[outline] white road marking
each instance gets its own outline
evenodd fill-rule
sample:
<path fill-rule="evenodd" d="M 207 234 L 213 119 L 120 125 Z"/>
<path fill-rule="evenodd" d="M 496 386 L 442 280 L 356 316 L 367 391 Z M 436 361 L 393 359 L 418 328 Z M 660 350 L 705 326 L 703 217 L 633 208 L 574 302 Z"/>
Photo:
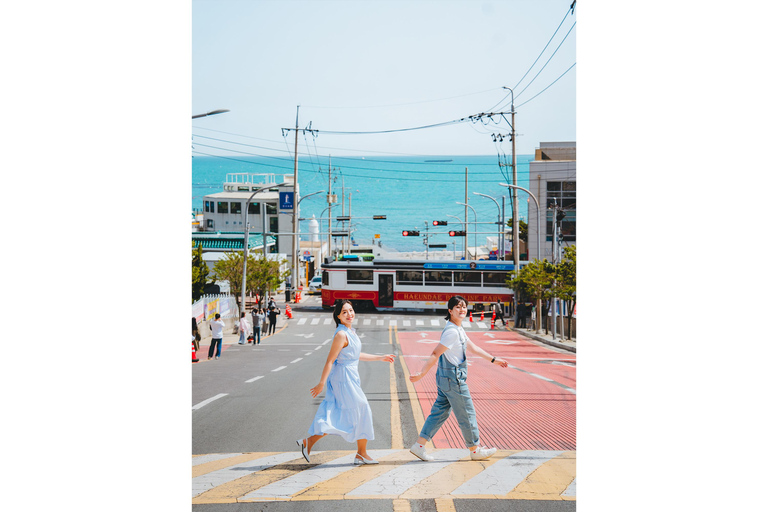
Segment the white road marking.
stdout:
<path fill-rule="evenodd" d="M 298 358 L 294 360 L 289 364 L 292 364 L 300 361 L 304 358 Z"/>
<path fill-rule="evenodd" d="M 397 325 L 397 320 L 390 320 L 389 325 L 392 326 L 396 327 Z"/>
<path fill-rule="evenodd" d="M 324 346 L 322 345 L 318 346 L 314 349 L 317 350 L 319 350 Z"/>
<path fill-rule="evenodd" d="M 323 323 L 323 325 L 330 325 L 332 320 L 330 318 L 326 318 Z"/>
<path fill-rule="evenodd" d="M 371 319 L 365 319 L 363 323 L 363 325 L 370 325 L 371 323 Z"/>
<path fill-rule="evenodd" d="M 304 325 L 302 324 L 306 323 L 307 319 L 306 317 L 302 317 L 302 318 L 298 320 L 297 325 Z"/>
<path fill-rule="evenodd" d="M 320 318 L 313 318 L 310 323 L 310 325 L 315 325 L 319 324 Z"/>
<path fill-rule="evenodd" d="M 192 479 L 192 497 L 194 497 L 216 487 L 227 483 L 256 472 L 296 459 L 297 452 L 285 452 L 241 463 L 216 471 L 199 476 Z"/>
<path fill-rule="evenodd" d="M 439 326 L 439 320 L 433 319 L 431 321 L 431 325 L 434 326 Z"/>
<path fill-rule="evenodd" d="M 328 339 L 323 342 L 322 341 L 322 345 L 324 345 L 331 341 L 333 339 L 331 338 Z"/>
<path fill-rule="evenodd" d="M 403 326 L 406 327 L 410 327 L 411 323 L 409 320 L 403 320 Z"/>
<path fill-rule="evenodd" d="M 376 321 L 376 325 L 379 326 L 383 326 L 384 324 L 384 320 L 380 319 Z"/>
<path fill-rule="evenodd" d="M 576 478 L 574 478 L 574 479 L 568 487 L 561 495 L 563 496 L 576 497 Z"/>
<path fill-rule="evenodd" d="M 264 377 L 262 376 L 257 376 L 257 377 L 250 379 L 244 382 L 249 383 L 255 382 L 255 381 L 260 379 Z"/>
<path fill-rule="evenodd" d="M 307 352 L 305 355 L 305 357 L 310 355 L 313 353 L 311 352 Z"/>
<path fill-rule="evenodd" d="M 223 454 L 210 454 L 202 455 L 198 457 L 193 457 L 192 462 L 192 466 L 194 467 L 201 464 L 213 461 L 219 460 L 236 456 L 241 455 L 240 453 L 227 453 Z"/>
<path fill-rule="evenodd" d="M 476 325 L 479 328 L 483 329 L 487 329 L 489 327 L 483 322 L 477 322 Z"/>
<path fill-rule="evenodd" d="M 495 463 L 476 476 L 467 481 L 452 492 L 451 495 L 462 495 L 485 494 L 506 495 L 524 481 L 526 477 L 543 463 L 561 454 L 561 451 L 544 451 L 528 450 L 511 455 Z"/>
<path fill-rule="evenodd" d="M 419 326 L 423 326 L 424 324 L 425 323 L 421 320 L 416 320 L 416 325 Z"/>
<path fill-rule="evenodd" d="M 192 407 L 192 410 L 196 410 L 218 399 L 228 395 L 227 393 L 222 393 L 203 401 Z"/>
<path fill-rule="evenodd" d="M 272 370 L 272 372 L 276 372 L 281 371 L 281 370 L 286 368 L 286 366 L 282 366 Z"/>

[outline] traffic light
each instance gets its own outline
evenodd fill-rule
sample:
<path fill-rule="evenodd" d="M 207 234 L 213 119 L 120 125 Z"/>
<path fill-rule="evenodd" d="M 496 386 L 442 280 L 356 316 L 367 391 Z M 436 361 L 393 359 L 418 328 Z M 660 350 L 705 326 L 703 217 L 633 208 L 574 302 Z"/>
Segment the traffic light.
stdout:
<path fill-rule="evenodd" d="M 443 226 L 448 224 L 448 222 L 447 221 L 443 221 L 433 220 L 433 226 Z"/>
<path fill-rule="evenodd" d="M 464 231 L 449 231 L 449 236 L 453 237 L 456 236 L 466 236 L 466 232 Z"/>
<path fill-rule="evenodd" d="M 402 233 L 403 236 L 418 236 L 420 235 L 420 231 L 405 230 Z"/>

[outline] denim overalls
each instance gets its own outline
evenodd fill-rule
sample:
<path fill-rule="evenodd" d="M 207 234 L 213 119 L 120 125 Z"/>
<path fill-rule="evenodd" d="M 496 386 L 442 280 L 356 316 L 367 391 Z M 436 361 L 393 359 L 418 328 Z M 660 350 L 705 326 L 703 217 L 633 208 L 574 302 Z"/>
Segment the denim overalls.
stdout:
<path fill-rule="evenodd" d="M 437 398 L 419 436 L 427 440 L 431 440 L 453 410 L 468 448 L 479 445 L 479 434 L 474 406 L 466 383 L 467 375 L 466 346 L 467 338 L 453 322 L 448 321 L 443 333 L 444 334 L 451 328 L 458 330 L 464 354 L 464 361 L 457 366 L 450 363 L 443 353 L 439 358 L 436 376 L 437 386 Z"/>

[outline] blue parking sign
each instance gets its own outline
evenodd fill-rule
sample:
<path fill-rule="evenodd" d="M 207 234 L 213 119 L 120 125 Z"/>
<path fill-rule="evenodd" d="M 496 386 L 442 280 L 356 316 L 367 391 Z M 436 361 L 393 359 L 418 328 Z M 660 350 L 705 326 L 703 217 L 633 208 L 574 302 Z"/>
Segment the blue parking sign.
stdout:
<path fill-rule="evenodd" d="M 293 210 L 294 206 L 294 192 L 279 192 L 280 210 Z"/>

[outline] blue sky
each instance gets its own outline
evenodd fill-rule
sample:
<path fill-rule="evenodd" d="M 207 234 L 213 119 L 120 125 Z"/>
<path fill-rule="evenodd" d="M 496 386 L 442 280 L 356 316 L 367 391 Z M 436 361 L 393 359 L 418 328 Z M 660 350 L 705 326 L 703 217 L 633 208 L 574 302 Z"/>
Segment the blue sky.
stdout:
<path fill-rule="evenodd" d="M 288 151 L 280 128 L 294 127 L 299 104 L 299 126 L 320 130 L 351 132 L 397 130 L 453 121 L 476 113 L 509 111 L 510 95 L 502 86 L 515 87 L 517 154 L 531 154 L 541 141 L 576 140 L 576 64 L 577 15 L 569 12 L 571 0 L 463 1 L 276 1 L 192 0 L 192 114 L 224 108 L 230 113 L 193 120 L 193 134 L 212 136 L 212 130 L 230 133 L 219 138 L 246 143 L 245 136 L 260 139 L 260 144 Z M 312 142 L 320 155 L 379 154 L 426 155 L 496 154 L 499 148 L 511 153 L 511 142 L 494 142 L 491 133 L 509 133 L 509 127 L 498 116 L 486 124 L 468 122 L 426 129 L 385 134 L 338 135 L 320 133 Z M 206 154 L 227 154 L 226 150 L 205 149 Z M 539 96 L 531 100 L 570 68 L 566 74 Z"/>

